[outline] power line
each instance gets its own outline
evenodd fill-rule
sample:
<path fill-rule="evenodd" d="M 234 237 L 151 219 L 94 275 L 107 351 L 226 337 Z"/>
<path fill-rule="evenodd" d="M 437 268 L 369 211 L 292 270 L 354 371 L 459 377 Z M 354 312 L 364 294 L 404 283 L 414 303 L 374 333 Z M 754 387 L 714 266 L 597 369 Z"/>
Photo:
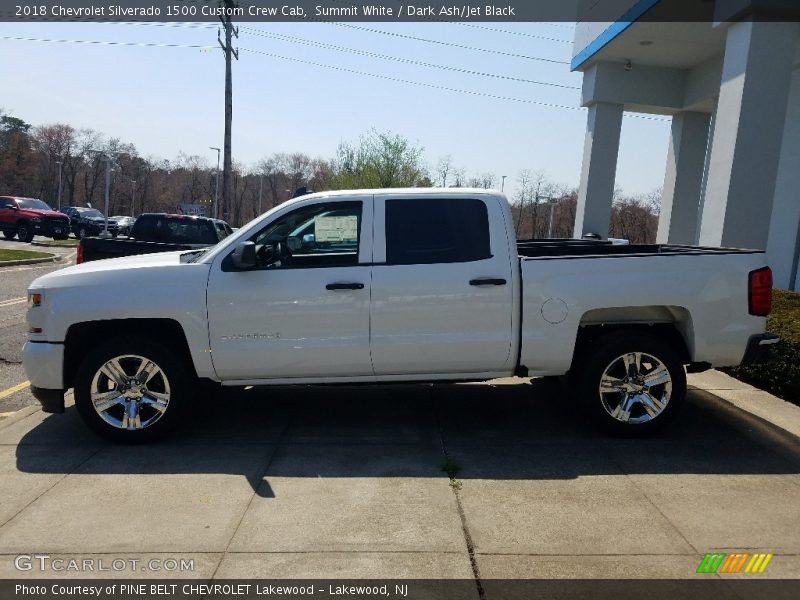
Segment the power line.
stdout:
<path fill-rule="evenodd" d="M 410 85 L 492 99 L 508 101 L 552 108 L 576 111 L 584 111 L 585 107 L 570 105 L 565 105 L 529 99 L 498 95 L 485 92 L 469 90 L 404 79 L 386 75 L 368 72 L 280 55 L 263 51 L 244 48 L 238 50 L 282 60 L 358 75 Z M 164 44 L 133 42 L 107 42 L 84 40 L 77 40 L 0 36 L 0 40 L 11 40 L 41 42 L 76 43 L 102 45 L 111 45 L 137 47 L 157 47 L 214 49 L 214 46 L 207 46 L 176 44 Z M 640 113 L 625 113 L 623 117 L 657 121 L 669 121 L 668 118 L 658 117 Z"/>
<path fill-rule="evenodd" d="M 452 24 L 477 29 L 499 33 L 524 37 L 531 38 L 560 43 L 567 43 L 571 45 L 572 41 L 561 38 L 556 38 L 525 32 L 502 29 L 477 24 L 457 21 L 459 22 L 452 22 Z"/>
<path fill-rule="evenodd" d="M 280 41 L 289 42 L 347 53 L 390 61 L 443 70 L 465 74 L 506 80 L 530 84 L 555 87 L 565 89 L 578 90 L 580 87 L 551 82 L 541 81 L 471 70 L 467 69 L 425 62 L 407 58 L 388 55 L 362 50 L 344 47 L 293 36 L 288 36 L 245 26 L 240 26 L 243 32 Z"/>
<path fill-rule="evenodd" d="M 245 48 L 239 48 L 242 51 L 287 61 L 319 67 L 342 72 L 392 81 L 394 82 L 471 95 L 495 99 L 504 100 L 570 110 L 583 110 L 582 107 L 563 105 L 527 99 L 504 96 L 483 92 L 450 87 L 424 82 L 409 80 L 381 74 L 362 71 L 339 66 L 326 64 L 277 54 L 263 51 Z"/>
<path fill-rule="evenodd" d="M 535 56 L 513 53 L 497 50 L 458 44 L 414 36 L 338 22 L 318 21 L 326 24 L 349 28 L 360 31 L 439 45 L 515 58 L 544 62 L 555 64 L 569 65 L 570 61 L 564 61 Z M 170 27 L 205 29 L 213 29 L 217 26 L 210 26 L 199 23 L 154 23 L 132 22 L 104 22 L 104 24 L 145 26 Z M 265 30 L 261 30 L 243 25 L 242 29 L 248 28 L 267 33 Z M 283 35 L 288 38 L 294 37 L 275 33 L 271 35 Z M 315 42 L 321 45 L 322 42 Z"/>
<path fill-rule="evenodd" d="M 161 47 L 172 48 L 207 49 L 214 49 L 215 46 L 184 44 L 160 43 L 107 41 L 65 39 L 43 38 L 36 38 L 9 36 L 0 36 L 1 40 L 20 41 L 66 43 L 100 45 L 126 46 L 133 47 L 152 47 L 157 48 Z"/>
<path fill-rule="evenodd" d="M 570 65 L 569 61 L 564 61 L 514 53 L 459 44 L 414 36 L 383 30 L 354 25 L 349 23 L 330 22 L 329 24 L 341 27 L 345 27 L 360 31 L 405 39 L 427 43 L 492 54 L 515 58 L 519 58 L 528 60 L 541 61 L 556 64 Z"/>

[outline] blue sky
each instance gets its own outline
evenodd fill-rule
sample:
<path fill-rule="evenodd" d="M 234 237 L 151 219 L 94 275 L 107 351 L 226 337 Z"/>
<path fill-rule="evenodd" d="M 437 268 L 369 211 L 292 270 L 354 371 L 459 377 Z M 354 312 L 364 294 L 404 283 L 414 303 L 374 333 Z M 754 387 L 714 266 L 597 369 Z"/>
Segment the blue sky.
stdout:
<path fill-rule="evenodd" d="M 578 108 L 580 91 L 382 60 L 265 37 L 276 34 L 422 62 L 579 88 L 582 74 L 569 72 L 569 65 L 513 57 L 422 42 L 326 23 L 241 23 L 240 60 L 234 64 L 233 158 L 248 165 L 275 151 L 299 152 L 330 158 L 341 140 L 354 140 L 370 127 L 397 132 L 424 147 L 426 160 L 432 165 L 445 154 L 469 173 L 490 172 L 507 176 L 506 191 L 513 194 L 520 169 L 541 171 L 558 184 L 578 185 L 587 112 L 439 90 L 436 86 Z M 208 146 L 222 146 L 224 61 L 220 50 L 108 46 L 0 40 L 0 72 L 4 81 L 0 107 L 34 125 L 61 122 L 78 127 L 89 127 L 134 143 L 142 154 L 173 158 L 179 151 L 207 156 L 210 164 L 217 159 Z M 451 23 L 362 23 L 360 27 L 569 63 L 573 31 L 572 24 L 519 23 L 485 24 L 475 27 Z M 0 36 L 162 43 L 216 46 L 216 29 L 117 24 L 1 24 Z M 646 193 L 662 184 L 670 123 L 626 117 L 624 121 L 616 185 L 631 193 Z M 426 84 L 419 86 L 296 62 L 305 61 Z M 289 61 L 251 51 L 294 58 Z"/>

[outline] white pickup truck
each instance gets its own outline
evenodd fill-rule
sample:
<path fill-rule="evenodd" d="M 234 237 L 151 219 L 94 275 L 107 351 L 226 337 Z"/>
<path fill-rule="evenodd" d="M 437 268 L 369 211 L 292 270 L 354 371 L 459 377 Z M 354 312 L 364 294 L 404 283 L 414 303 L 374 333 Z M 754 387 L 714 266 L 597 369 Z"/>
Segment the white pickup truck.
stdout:
<path fill-rule="evenodd" d="M 766 314 L 770 311 L 772 280 L 761 251 L 662 245 L 612 245 L 605 241 L 551 240 L 516 242 L 508 200 L 498 192 L 472 189 L 394 189 L 320 193 L 304 196 L 278 206 L 213 247 L 198 251 L 155 254 L 98 261 L 59 270 L 35 280 L 29 288 L 28 336 L 23 361 L 35 395 L 47 412 L 64 412 L 64 391 L 72 387 L 78 411 L 94 430 L 118 440 L 149 440 L 173 428 L 196 397 L 199 382 L 236 386 L 378 382 L 477 381 L 509 376 L 532 377 L 565 375 L 590 416 L 614 432 L 646 432 L 658 427 L 675 415 L 686 395 L 686 371 L 756 361 L 777 337 L 765 333 Z"/>

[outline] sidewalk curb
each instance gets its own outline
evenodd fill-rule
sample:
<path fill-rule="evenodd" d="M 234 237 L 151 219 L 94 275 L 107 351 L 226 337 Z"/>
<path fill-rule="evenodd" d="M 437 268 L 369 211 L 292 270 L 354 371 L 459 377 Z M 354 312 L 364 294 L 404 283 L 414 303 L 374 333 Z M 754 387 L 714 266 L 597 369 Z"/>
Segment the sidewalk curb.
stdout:
<path fill-rule="evenodd" d="M 70 249 L 77 250 L 78 245 L 59 245 L 48 243 L 32 241 L 29 245 L 50 248 L 61 248 L 69 250 Z"/>
<path fill-rule="evenodd" d="M 28 265 L 45 263 L 52 262 L 59 262 L 61 259 L 60 255 L 52 254 L 48 257 L 39 258 L 33 259 L 25 259 L 6 261 L 0 261 L 0 268 L 10 266 Z"/>
<path fill-rule="evenodd" d="M 17 411 L 12 415 L 6 418 L 0 419 L 0 430 L 1 430 L 30 416 L 40 411 L 41 407 L 38 405 L 32 405 L 23 408 Z"/>
<path fill-rule="evenodd" d="M 694 374 L 688 376 L 689 388 L 706 392 L 728 403 L 734 407 L 774 426 L 782 430 L 800 442 L 800 407 L 736 379 L 719 371 L 711 370 L 704 373 Z"/>

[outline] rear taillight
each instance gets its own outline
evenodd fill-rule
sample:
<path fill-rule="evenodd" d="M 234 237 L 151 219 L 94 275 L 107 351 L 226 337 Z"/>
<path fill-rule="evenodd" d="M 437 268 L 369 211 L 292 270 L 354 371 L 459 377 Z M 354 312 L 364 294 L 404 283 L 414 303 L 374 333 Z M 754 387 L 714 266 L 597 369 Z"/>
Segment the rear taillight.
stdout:
<path fill-rule="evenodd" d="M 766 316 L 770 313 L 772 304 L 772 293 L 773 281 L 772 272 L 769 267 L 764 267 L 749 273 L 749 314 L 756 316 Z"/>
<path fill-rule="evenodd" d="M 84 251 L 83 244 L 79 243 L 77 250 L 76 259 L 76 264 L 80 264 L 84 262 Z"/>

